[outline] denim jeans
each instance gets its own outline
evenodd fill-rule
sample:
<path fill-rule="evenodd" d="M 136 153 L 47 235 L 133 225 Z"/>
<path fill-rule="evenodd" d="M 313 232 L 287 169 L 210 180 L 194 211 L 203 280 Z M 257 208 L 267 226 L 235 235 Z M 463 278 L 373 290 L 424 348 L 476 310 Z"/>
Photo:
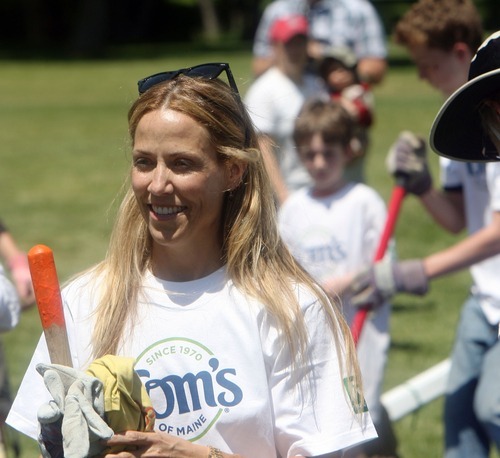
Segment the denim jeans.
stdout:
<path fill-rule="evenodd" d="M 488 458 L 491 442 L 500 445 L 500 342 L 498 338 L 498 327 L 489 324 L 476 297 L 470 296 L 463 306 L 452 355 L 452 364 L 446 392 L 444 417 L 445 425 L 445 458 Z"/>

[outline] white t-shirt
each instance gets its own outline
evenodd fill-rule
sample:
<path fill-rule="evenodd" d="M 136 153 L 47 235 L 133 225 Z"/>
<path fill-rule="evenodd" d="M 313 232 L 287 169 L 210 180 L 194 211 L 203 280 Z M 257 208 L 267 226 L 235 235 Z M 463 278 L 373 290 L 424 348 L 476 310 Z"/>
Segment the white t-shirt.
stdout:
<path fill-rule="evenodd" d="M 327 328 L 322 309 L 314 298 L 302 288 L 297 291 L 310 334 L 310 365 L 302 369 L 308 376 L 300 381 L 290 378 L 291 360 L 289 352 L 272 318 L 259 303 L 247 300 L 226 277 L 224 268 L 196 281 L 181 283 L 161 281 L 150 274 L 146 275 L 139 311 L 129 335 L 118 354 L 136 358 L 136 369 L 148 391 L 157 415 L 155 428 L 197 443 L 213 445 L 228 453 L 237 453 L 250 457 L 269 458 L 299 455 L 314 456 L 337 450 L 374 437 L 375 433 L 368 413 L 362 413 L 361 424 L 352 412 L 344 391 L 333 341 Z M 91 288 L 84 277 L 70 284 L 63 292 L 71 351 L 75 368 L 85 368 L 90 361 L 91 314 L 95 303 Z M 50 398 L 34 368 L 36 363 L 48 360 L 45 341 L 42 337 L 9 414 L 7 423 L 34 438 L 37 432 L 36 407 Z"/>
<path fill-rule="evenodd" d="M 2 265 L 0 263 L 0 332 L 5 332 L 11 330 L 18 324 L 20 315 L 20 304 L 18 295 L 14 286 L 8 278 Z"/>
<path fill-rule="evenodd" d="M 328 96 L 321 80 L 316 76 L 305 73 L 302 85 L 298 85 L 274 66 L 258 78 L 254 82 L 249 88 L 245 97 L 245 102 L 252 120 L 258 131 L 271 137 L 276 145 L 275 152 L 280 169 L 288 189 L 295 190 L 311 182 L 309 175 L 301 163 L 297 154 L 292 137 L 296 118 L 306 99 L 313 97 L 322 97 L 327 100 Z"/>
<path fill-rule="evenodd" d="M 340 277 L 350 273 L 354 273 L 372 263 L 386 219 L 386 210 L 384 200 L 371 188 L 361 183 L 348 183 L 343 188 L 331 195 L 322 198 L 312 197 L 310 188 L 304 188 L 294 193 L 284 202 L 279 212 L 279 224 L 281 235 L 295 257 L 316 280 L 323 282 L 330 278 Z M 375 421 L 378 419 L 385 366 L 387 359 L 390 340 L 389 329 L 390 303 L 386 303 L 375 312 L 371 313 L 365 323 L 357 347 L 365 395 L 371 414 Z M 345 298 L 343 302 L 343 311 L 347 321 L 351 322 L 356 311 Z"/>
<path fill-rule="evenodd" d="M 445 158 L 440 158 L 441 172 L 441 180 L 444 188 L 449 190 L 462 189 L 464 198 L 467 226 L 468 232 L 472 234 L 490 224 L 493 213 L 500 211 L 500 163 L 470 163 L 455 161 Z M 498 276 L 500 269 L 500 254 L 473 265 L 470 269 L 474 283 L 473 291 L 480 300 L 482 308 L 490 324 L 495 325 L 500 322 L 500 284 Z"/>

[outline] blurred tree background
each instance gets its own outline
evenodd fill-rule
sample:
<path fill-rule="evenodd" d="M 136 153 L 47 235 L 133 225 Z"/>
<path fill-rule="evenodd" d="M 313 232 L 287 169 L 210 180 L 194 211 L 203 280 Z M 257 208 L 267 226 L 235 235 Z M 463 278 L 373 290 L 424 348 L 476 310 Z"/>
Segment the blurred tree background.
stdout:
<path fill-rule="evenodd" d="M 105 57 L 113 53 L 113 49 L 125 46 L 188 43 L 196 43 L 206 46 L 249 46 L 263 8 L 271 0 L 74 0 L 1 0 L 0 5 L 0 15 L 2 22 L 0 29 L 0 57 L 28 57 L 85 58 Z M 388 32 L 392 30 L 393 25 L 413 1 L 409 0 L 372 0 L 380 15 Z M 496 0 L 475 0 L 482 14 L 487 30 L 497 29 L 500 16 L 500 2 Z"/>

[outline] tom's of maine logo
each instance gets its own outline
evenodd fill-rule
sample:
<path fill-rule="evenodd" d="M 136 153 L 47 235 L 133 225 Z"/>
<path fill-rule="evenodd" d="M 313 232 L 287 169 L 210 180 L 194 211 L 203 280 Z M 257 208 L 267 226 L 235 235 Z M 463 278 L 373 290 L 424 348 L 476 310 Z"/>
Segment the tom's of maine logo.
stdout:
<path fill-rule="evenodd" d="M 156 413 L 155 427 L 161 431 L 176 435 L 192 441 L 199 439 L 211 428 L 222 414 L 241 402 L 243 394 L 237 383 L 237 375 L 235 369 L 222 367 L 218 358 L 205 346 L 193 340 L 181 338 L 170 338 L 158 342 L 151 346 L 138 357 L 135 368 L 153 402 Z"/>

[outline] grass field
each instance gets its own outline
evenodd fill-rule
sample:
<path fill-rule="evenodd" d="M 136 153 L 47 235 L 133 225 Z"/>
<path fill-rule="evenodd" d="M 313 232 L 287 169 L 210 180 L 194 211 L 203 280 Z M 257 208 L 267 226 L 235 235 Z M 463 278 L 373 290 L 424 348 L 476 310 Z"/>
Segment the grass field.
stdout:
<path fill-rule="evenodd" d="M 0 194 L 0 214 L 25 250 L 41 242 L 53 247 L 61 281 L 103 258 L 114 210 L 113 202 L 127 173 L 129 147 L 126 114 L 136 95 L 136 80 L 151 73 L 208 61 L 229 61 L 243 93 L 251 82 L 249 52 L 228 52 L 187 53 L 183 56 L 166 53 L 161 57 L 142 59 L 122 59 L 92 62 L 47 62 L 3 61 L 0 82 Z M 393 341 L 386 380 L 387 389 L 394 386 L 449 356 L 459 311 L 471 280 L 466 272 L 433 282 L 431 292 L 423 299 L 400 295 L 395 299 L 392 326 Z M 401 129 L 410 129 L 426 136 L 441 102 L 441 97 L 418 79 L 412 66 L 395 66 L 390 69 L 384 84 L 376 88 L 376 123 L 373 130 L 373 143 L 369 159 L 368 181 L 388 201 L 393 181 L 385 172 L 384 161 L 387 150 Z M 395 423 L 403 458 L 442 456 L 441 400 L 437 400 L 414 414 Z M 419 257 L 449 245 L 457 238 L 442 233 L 422 211 L 416 199 L 407 197 L 395 233 L 401 258 Z M 23 314 L 19 327 L 4 336 L 13 392 L 19 384 L 41 330 L 36 309 Z M 21 439 L 22 458 L 35 457 L 38 450 L 31 441 Z M 434 175 L 437 181 L 437 156 L 430 153 Z"/>

